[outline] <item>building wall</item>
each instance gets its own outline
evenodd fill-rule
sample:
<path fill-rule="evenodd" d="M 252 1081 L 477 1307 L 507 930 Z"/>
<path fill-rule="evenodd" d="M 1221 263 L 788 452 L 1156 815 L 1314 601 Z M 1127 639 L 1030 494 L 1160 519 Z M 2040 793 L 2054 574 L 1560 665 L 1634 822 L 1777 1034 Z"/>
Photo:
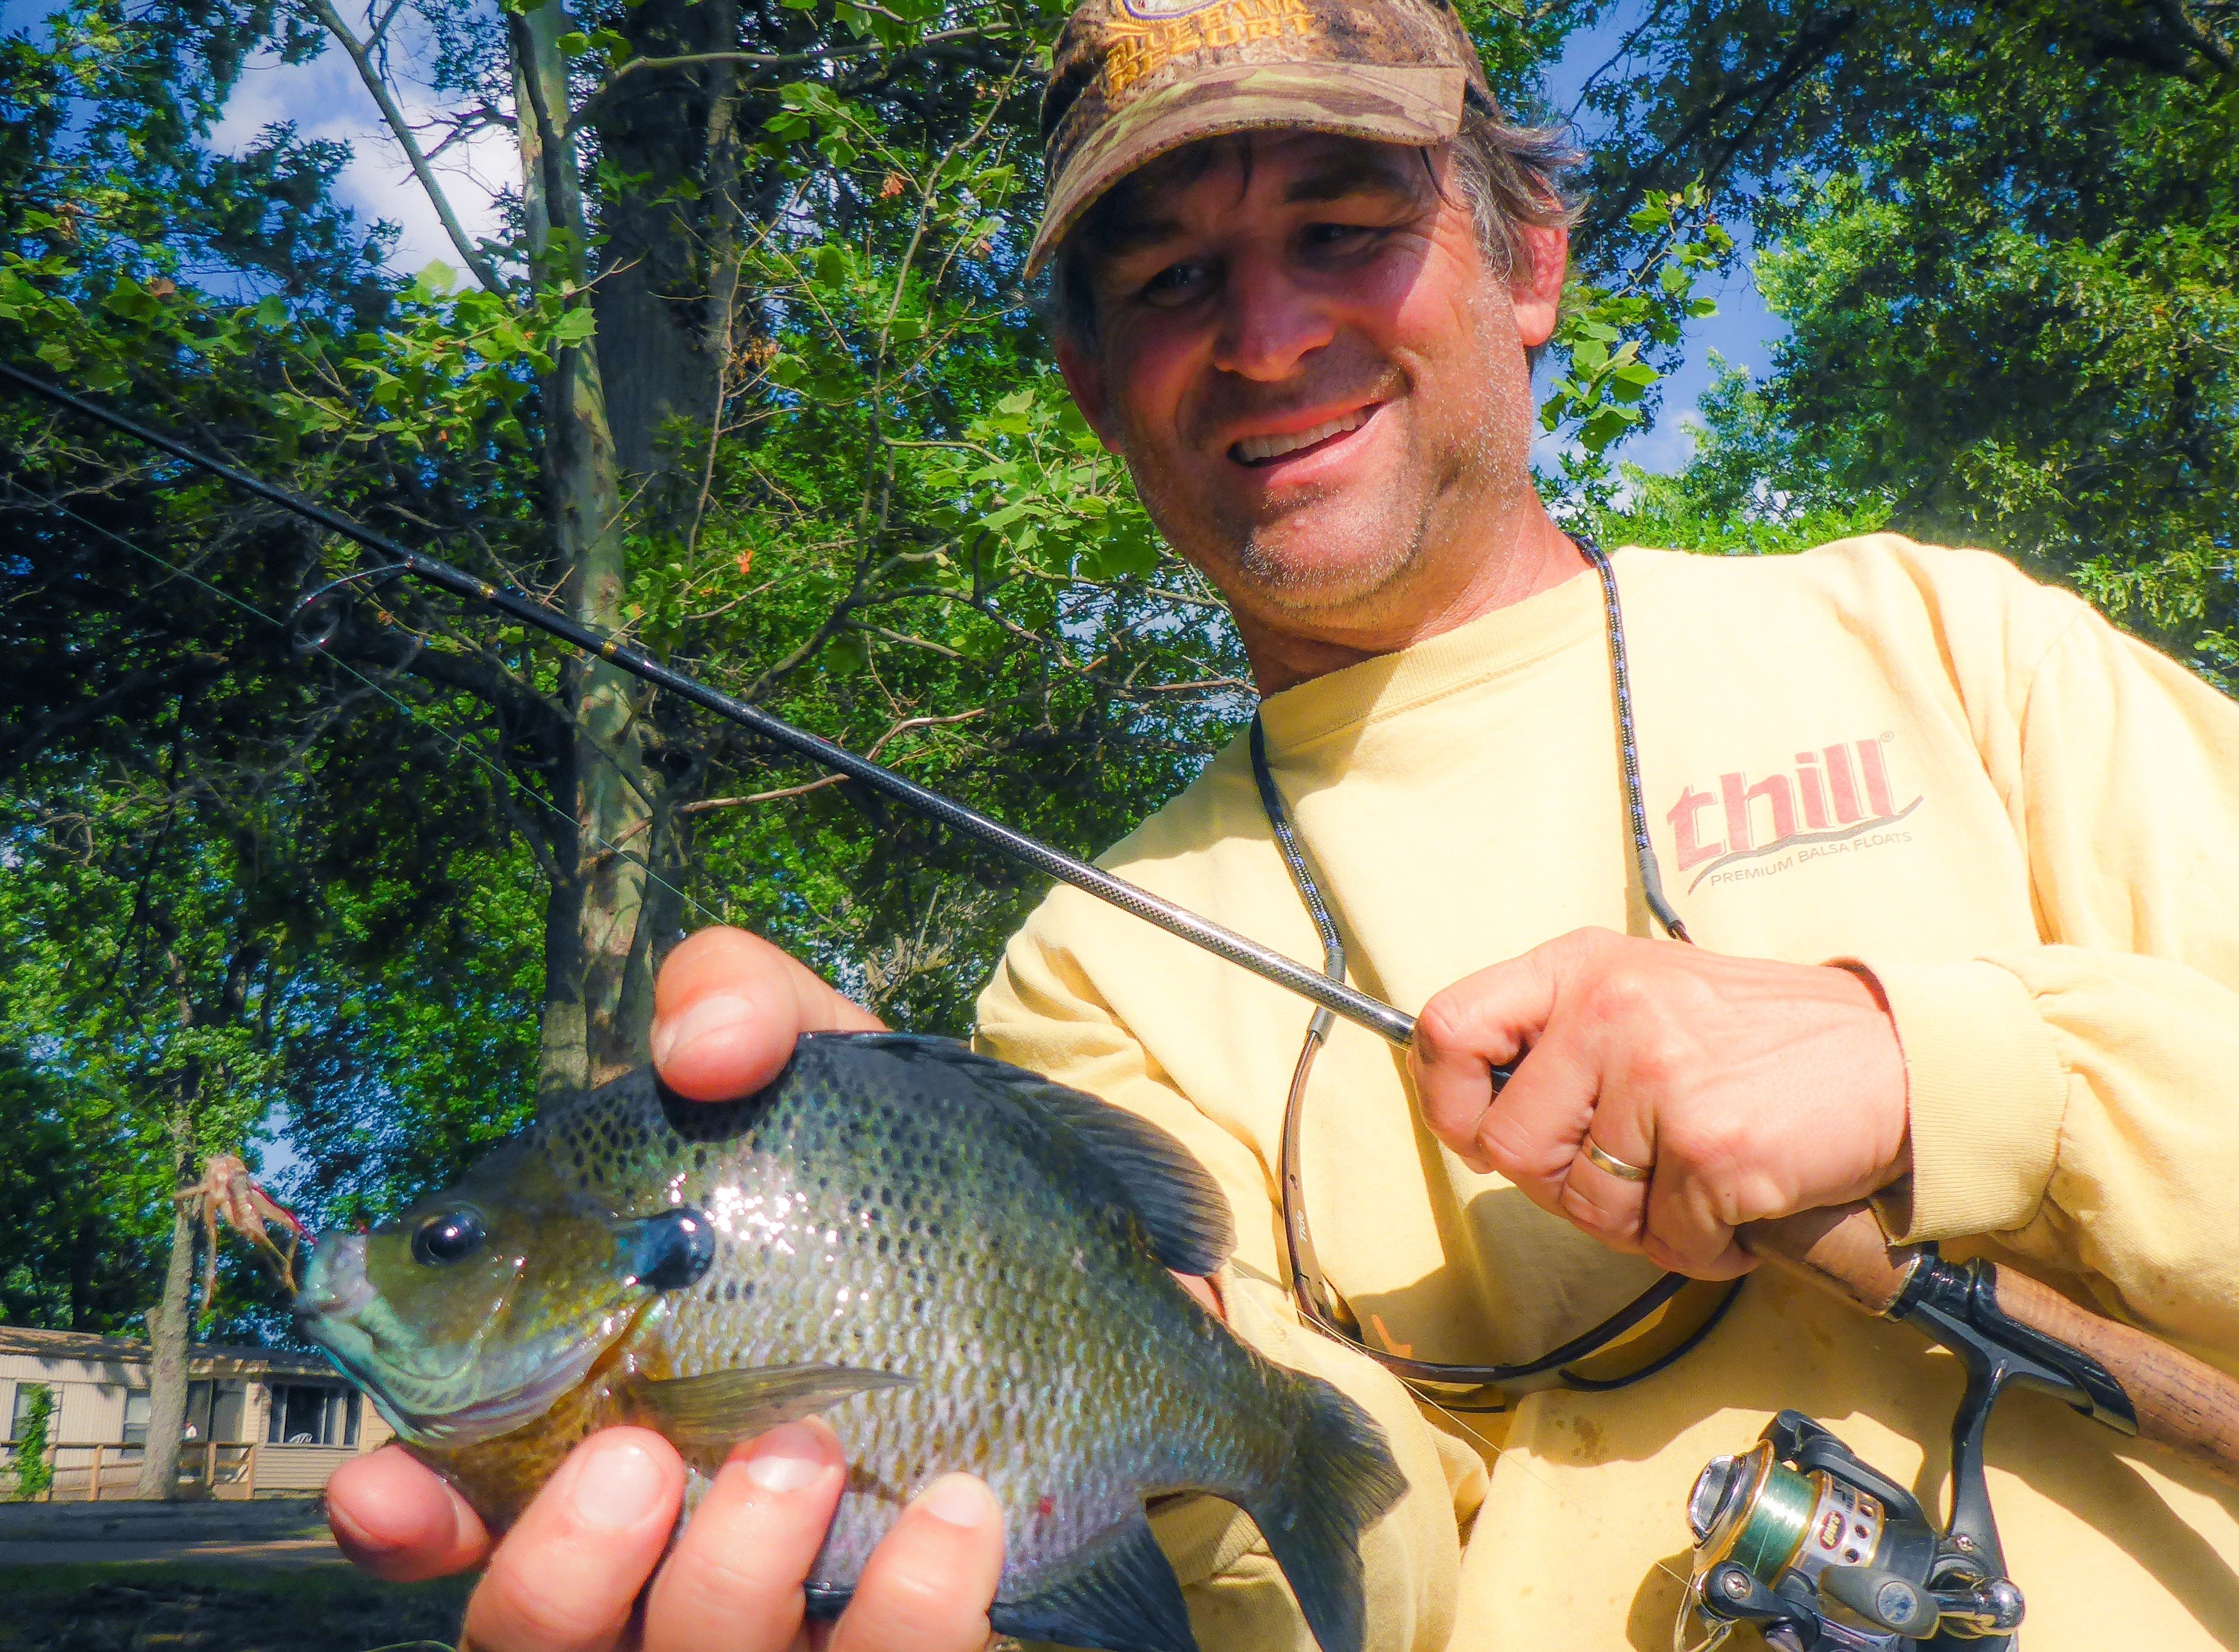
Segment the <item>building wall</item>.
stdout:
<path fill-rule="evenodd" d="M 28 1383 L 44 1384 L 55 1390 L 56 1405 L 48 1428 L 51 1441 L 114 1441 L 121 1438 L 129 1371 L 124 1362 L 49 1358 L 26 1354 L 0 1354 L 0 1428 L 13 1418 L 18 1384 Z"/>
<path fill-rule="evenodd" d="M 54 1389 L 58 1403 L 48 1431 L 50 1441 L 116 1443 L 123 1439 L 126 1393 L 146 1386 L 145 1362 L 63 1358 L 0 1351 L 0 1430 L 13 1417 L 17 1385 L 30 1382 Z M 305 1372 L 282 1371 L 216 1377 L 209 1437 L 221 1441 L 265 1442 L 275 1389 L 290 1385 L 337 1386 L 335 1377 Z M 358 1450 L 370 1450 L 395 1436 L 368 1402 L 362 1404 Z M 196 1382 L 209 1381 L 206 1365 L 193 1377 Z"/>

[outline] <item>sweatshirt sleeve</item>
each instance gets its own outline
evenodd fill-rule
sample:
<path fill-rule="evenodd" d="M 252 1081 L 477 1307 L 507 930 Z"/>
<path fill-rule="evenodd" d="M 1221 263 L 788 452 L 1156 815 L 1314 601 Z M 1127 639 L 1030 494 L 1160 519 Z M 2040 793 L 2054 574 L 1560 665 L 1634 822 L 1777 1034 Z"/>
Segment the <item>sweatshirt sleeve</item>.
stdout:
<path fill-rule="evenodd" d="M 1461 1523 L 1475 1513 L 1486 1483 L 1482 1463 L 1463 1445 L 1427 1426 L 1405 1388 L 1372 1361 L 1305 1329 L 1266 1264 L 1268 1237 L 1279 1228 L 1268 1177 L 1255 1153 L 1190 1103 L 1156 1068 L 1146 1051 L 1101 1003 L 1086 976 L 1062 950 L 1040 939 L 1039 917 L 1017 936 L 980 1001 L 976 1047 L 1125 1107 L 1166 1130 L 1189 1149 L 1224 1188 L 1241 1239 L 1238 1257 L 1219 1280 L 1230 1328 L 1271 1361 L 1327 1380 L 1365 1408 L 1382 1429 L 1408 1486 L 1400 1502 L 1363 1536 L 1360 1548 L 1367 1616 L 1363 1652 L 1438 1652 L 1452 1635 L 1458 1588 Z M 1163 1508 L 1153 1516 L 1153 1530 L 1177 1570 L 1199 1645 L 1231 1652 L 1318 1652 L 1280 1571 L 1249 1519 L 1224 1502 L 1199 1496 Z"/>
<path fill-rule="evenodd" d="M 2042 945 L 1924 967 L 1865 959 L 1886 992 L 1908 1065 L 1915 1168 L 1910 1210 L 1883 1212 L 1906 1240 L 1990 1234 L 2022 1257 L 2077 1276 L 2107 1308 L 2211 1353 L 2239 1355 L 2239 1251 L 2229 1236 L 2239 1171 L 2239 706 L 2084 609 L 2061 628 L 2001 715 L 1977 720 L 1989 766 L 2025 843 Z"/>

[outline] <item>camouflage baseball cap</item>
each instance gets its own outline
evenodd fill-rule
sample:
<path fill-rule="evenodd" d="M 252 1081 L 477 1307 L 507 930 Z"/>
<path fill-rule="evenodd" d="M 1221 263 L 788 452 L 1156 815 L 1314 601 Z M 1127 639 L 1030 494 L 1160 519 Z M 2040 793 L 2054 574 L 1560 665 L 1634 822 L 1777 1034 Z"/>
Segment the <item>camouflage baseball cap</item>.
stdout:
<path fill-rule="evenodd" d="M 1159 156 L 1201 138 L 1259 129 L 1306 129 L 1420 146 L 1445 143 L 1457 135 L 1465 100 L 1472 88 L 1492 106 L 1481 63 L 1449 0 L 1082 0 L 1059 38 L 1040 113 L 1049 188 L 1043 220 L 1029 255 L 1027 274 L 1038 273 L 1058 244 L 1102 195 L 1127 174 Z"/>

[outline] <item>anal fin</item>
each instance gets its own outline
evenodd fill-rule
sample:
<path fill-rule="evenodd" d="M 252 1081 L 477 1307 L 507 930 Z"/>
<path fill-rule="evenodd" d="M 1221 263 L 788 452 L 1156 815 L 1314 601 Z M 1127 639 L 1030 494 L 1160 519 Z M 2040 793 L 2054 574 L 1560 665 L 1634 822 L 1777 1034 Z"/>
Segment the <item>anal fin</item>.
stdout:
<path fill-rule="evenodd" d="M 893 1373 L 823 1363 L 802 1364 L 724 1370 L 688 1377 L 632 1383 L 628 1390 L 628 1401 L 645 1423 L 683 1451 L 721 1450 L 774 1427 L 821 1412 L 855 1394 L 909 1384 L 914 1379 Z"/>
<path fill-rule="evenodd" d="M 997 1634 L 1107 1652 L 1199 1652 L 1179 1582 L 1169 1562 L 1154 1540 L 1147 1520 L 1139 1511 L 1113 1534 L 1081 1554 L 1074 1569 L 1060 1581 L 1026 1597 L 996 1599 L 988 1616 Z"/>

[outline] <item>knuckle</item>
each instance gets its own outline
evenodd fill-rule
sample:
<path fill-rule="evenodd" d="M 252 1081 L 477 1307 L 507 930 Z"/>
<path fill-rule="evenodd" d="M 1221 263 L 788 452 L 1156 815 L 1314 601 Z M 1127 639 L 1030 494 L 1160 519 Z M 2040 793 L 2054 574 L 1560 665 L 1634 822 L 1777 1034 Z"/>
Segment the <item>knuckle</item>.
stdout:
<path fill-rule="evenodd" d="M 1613 962 L 1596 972 L 1585 994 L 1585 1009 L 1593 1019 L 1606 1025 L 1625 1027 L 1642 1021 L 1651 1016 L 1656 1002 L 1654 986 L 1647 972 L 1627 962 Z"/>
<path fill-rule="evenodd" d="M 1574 1153 L 1531 1133 L 1507 1110 L 1497 1107 L 1486 1112 L 1467 1145 L 1473 1146 L 1498 1172 L 1520 1184 L 1534 1182 L 1551 1183 L 1560 1177 Z"/>
<path fill-rule="evenodd" d="M 745 1607 L 766 1611 L 776 1594 L 786 1587 L 761 1550 L 720 1543 L 681 1546 L 664 1565 L 660 1588 L 664 1604 L 696 1611 Z"/>
<path fill-rule="evenodd" d="M 1576 1175 L 1565 1180 L 1557 1202 L 1558 1212 L 1579 1227 L 1598 1234 L 1631 1236 L 1639 1226 L 1637 1197 L 1621 1193 L 1605 1193 L 1592 1187 L 1588 1179 Z"/>
<path fill-rule="evenodd" d="M 1672 1089 L 1695 1070 L 1696 1059 L 1692 1041 L 1661 1016 L 1635 1020 L 1624 1052 L 1626 1075 L 1636 1084 L 1661 1091 Z"/>
<path fill-rule="evenodd" d="M 1669 1116 L 1658 1117 L 1658 1147 L 1659 1158 L 1685 1171 L 1698 1182 L 1714 1178 L 1739 1162 L 1750 1145 L 1751 1133 L 1736 1116 L 1694 1109 L 1673 1109 Z"/>
<path fill-rule="evenodd" d="M 556 1552 L 493 1568 L 478 1588 L 468 1613 L 469 1638 L 474 1652 L 562 1652 L 597 1645 L 621 1625 L 635 1589 L 624 1590 L 617 1601 L 607 1601 L 581 1587 L 582 1567 Z M 580 1580 L 575 1588 L 555 1588 L 555 1581 L 572 1576 Z"/>
<path fill-rule="evenodd" d="M 1448 1059 L 1458 1052 L 1464 1041 L 1468 1018 L 1464 1005 L 1463 987 L 1450 987 L 1439 992 L 1424 1005 L 1416 1020 L 1414 1044 L 1418 1054 L 1433 1061 Z"/>

